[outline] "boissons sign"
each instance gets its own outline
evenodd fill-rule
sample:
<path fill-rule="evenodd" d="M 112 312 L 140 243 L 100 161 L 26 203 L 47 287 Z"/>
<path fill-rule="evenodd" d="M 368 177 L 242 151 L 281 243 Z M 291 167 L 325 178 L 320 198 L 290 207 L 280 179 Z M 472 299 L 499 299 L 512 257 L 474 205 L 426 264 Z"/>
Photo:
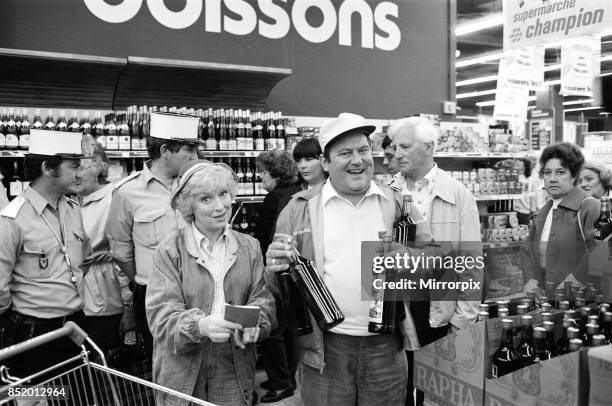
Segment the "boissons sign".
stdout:
<path fill-rule="evenodd" d="M 249 35 L 256 30 L 259 35 L 272 39 L 285 38 L 292 26 L 303 39 L 312 43 L 321 43 L 329 40 L 338 31 L 338 45 L 352 46 L 351 18 L 355 13 L 360 16 L 361 39 L 361 47 L 389 51 L 395 50 L 401 43 L 401 33 L 396 21 L 398 17 L 398 5 L 389 1 L 381 1 L 373 8 L 364 0 L 344 0 L 337 8 L 331 0 L 259 0 L 255 1 L 239 0 L 185 0 L 184 9 L 177 11 L 171 10 L 164 4 L 164 0 L 146 0 L 147 6 L 151 14 L 158 22 L 166 27 L 178 30 L 187 28 L 195 24 L 204 11 L 203 29 L 207 32 L 219 33 L 224 32 L 236 35 Z M 110 4 L 103 0 L 83 0 L 91 13 L 101 20 L 111 23 L 125 23 L 137 15 L 141 8 L 144 0 L 124 0 L 117 4 Z M 311 8 L 317 10 L 323 21 L 315 26 L 308 21 L 307 14 Z M 223 6 L 236 17 L 224 15 Z"/>

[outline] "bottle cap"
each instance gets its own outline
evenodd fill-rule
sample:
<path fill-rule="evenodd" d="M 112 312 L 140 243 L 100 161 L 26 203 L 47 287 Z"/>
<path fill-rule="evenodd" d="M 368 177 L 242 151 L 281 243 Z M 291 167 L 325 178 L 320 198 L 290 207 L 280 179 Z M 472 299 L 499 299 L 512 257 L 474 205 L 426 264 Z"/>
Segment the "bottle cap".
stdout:
<path fill-rule="evenodd" d="M 554 322 L 550 321 L 543 321 L 543 326 L 547 332 L 554 332 L 555 325 Z"/>
<path fill-rule="evenodd" d="M 550 312 L 552 309 L 552 305 L 550 303 L 546 302 L 541 304 L 541 310 L 544 312 Z"/>
<path fill-rule="evenodd" d="M 599 325 L 590 323 L 586 325 L 587 334 L 593 336 L 591 335 L 595 335 L 599 333 Z"/>
<path fill-rule="evenodd" d="M 545 328 L 541 327 L 537 326 L 539 327 L 534 327 L 533 332 L 534 339 L 535 338 L 545 338 L 546 336 L 546 332 Z"/>
<path fill-rule="evenodd" d="M 571 339 L 569 343 L 569 351 L 577 351 L 581 349 L 582 345 L 582 340 L 577 338 L 573 338 L 575 339 Z"/>
<path fill-rule="evenodd" d="M 572 327 L 568 327 L 566 330 L 567 337 L 570 339 L 580 338 L 580 331 L 578 328 Z"/>
<path fill-rule="evenodd" d="M 498 317 L 507 317 L 509 315 L 509 311 L 508 308 L 499 308 L 498 311 Z"/>
<path fill-rule="evenodd" d="M 478 314 L 478 320 L 484 320 L 489 319 L 489 313 L 485 311 L 480 311 Z"/>
<path fill-rule="evenodd" d="M 553 314 L 549 312 L 542 312 L 541 315 L 543 321 L 552 321 L 553 319 Z"/>
<path fill-rule="evenodd" d="M 592 344 L 593 346 L 597 346 L 604 345 L 606 342 L 606 336 L 602 334 L 594 334 L 592 338 Z"/>
<path fill-rule="evenodd" d="M 565 311 L 569 310 L 570 305 L 569 302 L 570 301 L 564 300 L 559 302 L 559 310 Z"/>
<path fill-rule="evenodd" d="M 521 318 L 521 325 L 525 326 L 529 326 L 532 324 L 533 318 L 531 315 L 522 315 Z"/>
<path fill-rule="evenodd" d="M 502 329 L 512 329 L 514 325 L 514 323 L 512 319 L 502 319 Z"/>
<path fill-rule="evenodd" d="M 521 304 L 517 306 L 517 314 L 519 314 L 520 315 L 528 312 L 528 308 L 529 306 L 525 304 Z"/>
<path fill-rule="evenodd" d="M 576 311 L 572 309 L 569 309 L 564 311 L 564 319 L 575 319 Z"/>

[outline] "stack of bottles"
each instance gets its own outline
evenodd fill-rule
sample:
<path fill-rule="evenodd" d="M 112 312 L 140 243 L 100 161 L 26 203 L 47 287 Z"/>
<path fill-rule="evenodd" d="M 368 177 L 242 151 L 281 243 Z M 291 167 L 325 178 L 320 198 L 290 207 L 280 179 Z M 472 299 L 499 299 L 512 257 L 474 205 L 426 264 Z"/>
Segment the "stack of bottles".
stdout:
<path fill-rule="evenodd" d="M 282 112 L 252 112 L 247 109 L 202 109 L 148 106 L 138 106 L 134 105 L 127 108 L 127 112 L 113 112 L 103 116 L 101 111 L 97 111 L 92 118 L 89 111 L 83 111 L 80 117 L 77 110 L 73 110 L 68 117 L 65 110 L 60 110 L 57 117 L 52 109 L 48 110 L 43 122 L 40 108 L 36 109 L 33 119 L 29 120 L 28 109 L 3 109 L 0 118 L 0 149 L 28 150 L 30 129 L 78 132 L 95 136 L 97 141 L 108 150 L 146 150 L 146 138 L 149 134 L 150 112 L 163 112 L 195 116 L 200 118 L 198 135 L 205 150 L 216 151 L 244 151 L 285 150 L 287 146 L 287 119 L 282 117 Z"/>
<path fill-rule="evenodd" d="M 486 319 L 492 314 L 502 319 L 501 343 L 491 358 L 491 377 L 496 378 L 528 366 L 587 347 L 610 345 L 612 338 L 612 314 L 609 303 L 602 303 L 602 297 L 593 286 L 579 289 L 573 286 L 571 282 L 565 282 L 565 288 L 557 288 L 547 283 L 547 294 L 554 295 L 552 302 L 545 296 L 539 298 L 539 309 L 535 308 L 535 293 L 531 292 L 521 303 L 513 306 L 507 301 L 498 301 L 493 304 L 489 303 L 482 303 L 478 319 Z M 539 310 L 537 325 L 535 314 L 525 314 L 534 310 Z M 553 316 L 560 311 L 563 312 L 563 319 Z M 561 337 L 555 336 L 555 330 L 562 330 Z M 507 318 L 520 314 L 520 320 Z"/>

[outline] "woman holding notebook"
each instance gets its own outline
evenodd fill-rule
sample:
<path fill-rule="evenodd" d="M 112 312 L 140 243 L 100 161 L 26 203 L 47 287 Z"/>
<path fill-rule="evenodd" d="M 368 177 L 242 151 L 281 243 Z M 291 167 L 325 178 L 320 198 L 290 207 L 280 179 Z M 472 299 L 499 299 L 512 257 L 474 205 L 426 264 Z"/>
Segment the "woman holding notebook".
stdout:
<path fill-rule="evenodd" d="M 147 319 L 154 339 L 153 362 L 153 380 L 159 384 L 185 394 L 219 405 L 250 405 L 254 385 L 256 353 L 255 343 L 268 335 L 275 321 L 274 300 L 264 283 L 262 255 L 257 241 L 249 236 L 234 231 L 228 226 L 232 212 L 231 204 L 238 187 L 235 175 L 227 165 L 200 161 L 185 170 L 172 197 L 171 207 L 179 212 L 185 220 L 185 227 L 170 235 L 159 245 L 155 253 L 146 298 Z M 232 305 L 247 305 L 259 307 L 259 319 L 252 328 L 226 320 L 225 303 Z M 156 403 L 166 405 L 187 405 L 190 401 L 160 394 Z"/>

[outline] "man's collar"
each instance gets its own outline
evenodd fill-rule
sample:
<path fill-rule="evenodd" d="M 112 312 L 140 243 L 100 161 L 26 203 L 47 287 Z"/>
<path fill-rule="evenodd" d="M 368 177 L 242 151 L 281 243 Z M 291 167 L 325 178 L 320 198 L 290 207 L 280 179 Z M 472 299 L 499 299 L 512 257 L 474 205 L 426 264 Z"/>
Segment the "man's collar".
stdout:
<path fill-rule="evenodd" d="M 433 188 L 432 193 L 451 204 L 455 204 L 455 200 L 453 192 L 454 186 L 452 177 L 445 171 L 437 167 L 437 164 L 434 163 L 434 167 L 432 167 L 425 177 L 429 182 L 433 182 Z M 407 183 L 405 178 L 400 171 L 394 175 L 390 187 L 397 191 L 404 192 L 408 191 Z"/>
<path fill-rule="evenodd" d="M 348 200 L 340 195 L 333 186 L 329 178 L 325 183 L 322 188 L 321 194 L 322 202 L 322 206 L 325 206 L 328 201 L 335 197 L 336 197 L 348 202 Z M 370 181 L 370 185 L 368 189 L 365 193 L 360 202 L 364 200 L 367 197 L 374 195 L 378 195 L 388 199 L 384 192 L 372 181 Z"/>
<path fill-rule="evenodd" d="M 28 198 L 27 199 L 31 203 L 33 207 L 39 215 L 43 213 L 47 205 L 52 207 L 54 206 L 38 192 L 34 187 L 30 187 L 24 192 L 24 196 Z M 60 205 L 67 199 L 62 195 L 58 200 L 58 211 Z"/>
<path fill-rule="evenodd" d="M 93 192 L 88 195 L 82 197 L 82 205 L 86 205 L 92 202 L 101 200 L 105 196 L 109 193 L 109 188 L 112 189 L 114 184 L 110 183 L 105 185 L 99 189 Z"/>
<path fill-rule="evenodd" d="M 163 185 L 167 186 L 162 179 L 154 174 L 151 168 L 153 161 L 148 159 L 143 166 L 143 170 L 141 172 L 141 178 L 145 187 L 149 184 L 150 181 L 154 179 Z M 178 177 L 173 177 L 173 187 L 175 187 L 178 181 Z"/>

